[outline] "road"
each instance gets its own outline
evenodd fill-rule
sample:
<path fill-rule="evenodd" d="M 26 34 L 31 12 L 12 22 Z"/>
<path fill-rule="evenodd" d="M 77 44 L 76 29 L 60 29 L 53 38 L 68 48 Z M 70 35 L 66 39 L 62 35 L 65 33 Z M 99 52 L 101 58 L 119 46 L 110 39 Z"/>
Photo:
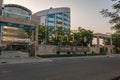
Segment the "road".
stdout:
<path fill-rule="evenodd" d="M 51 61 L 45 62 L 28 63 L 18 64 L 6 64 L 0 65 L 0 80 L 111 80 L 120 76 L 120 57 L 114 56 L 116 57 L 102 57 L 84 58 L 71 58 L 51 59 Z M 116 79 L 114 80 L 118 80 L 120 79 Z"/>

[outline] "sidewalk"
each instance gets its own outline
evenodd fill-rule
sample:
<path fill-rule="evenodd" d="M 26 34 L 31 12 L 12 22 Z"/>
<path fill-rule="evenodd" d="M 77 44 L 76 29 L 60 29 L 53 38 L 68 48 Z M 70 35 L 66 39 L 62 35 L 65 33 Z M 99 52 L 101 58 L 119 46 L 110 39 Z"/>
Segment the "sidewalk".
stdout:
<path fill-rule="evenodd" d="M 17 51 L 6 51 L 1 54 L 3 55 L 0 55 L 0 65 L 9 64 L 15 64 L 24 63 L 28 63 L 39 62 L 37 63 L 42 62 L 50 62 L 54 60 L 72 60 L 77 59 L 81 59 L 85 58 L 83 59 L 96 58 L 103 58 L 108 57 L 109 58 L 116 57 L 120 57 L 120 54 L 111 54 L 105 55 L 91 56 L 79 56 L 73 57 L 75 56 L 71 57 L 64 57 L 50 58 L 43 58 L 37 57 L 39 58 L 30 57 L 29 58 L 28 53 L 21 52 Z"/>
<path fill-rule="evenodd" d="M 108 57 L 120 57 L 120 54 L 107 54 Z"/>
<path fill-rule="evenodd" d="M 28 57 L 28 53 L 17 51 L 6 51 L 2 52 L 2 55 L 0 55 L 0 58 L 9 58 L 22 57 Z"/>
<path fill-rule="evenodd" d="M 51 60 L 40 58 L 28 57 L 28 53 L 25 53 L 17 51 L 5 51 L 4 54 L 3 52 L 1 56 L 0 54 L 0 65 L 7 64 L 14 64 L 23 63 L 27 63 L 40 62 L 47 62 Z"/>
<path fill-rule="evenodd" d="M 106 55 L 101 55 L 89 56 L 77 56 L 73 57 L 75 56 L 69 57 L 58 57 L 48 58 L 46 59 L 53 60 L 70 60 L 81 59 L 85 59 L 98 58 L 116 58 L 114 57 L 118 58 L 116 57 L 120 58 L 120 54 L 108 54 Z"/>

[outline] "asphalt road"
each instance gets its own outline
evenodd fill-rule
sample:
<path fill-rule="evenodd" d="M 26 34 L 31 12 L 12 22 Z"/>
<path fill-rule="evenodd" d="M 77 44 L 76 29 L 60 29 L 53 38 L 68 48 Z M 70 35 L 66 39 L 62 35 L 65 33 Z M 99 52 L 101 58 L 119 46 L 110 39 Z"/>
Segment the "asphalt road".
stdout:
<path fill-rule="evenodd" d="M 79 58 L 57 59 L 53 59 L 52 61 L 35 63 L 19 64 L 10 64 L 0 65 L 0 80 L 113 80 L 120 80 L 118 79 L 114 79 L 112 78 L 116 78 L 120 76 L 120 57 L 96 57 L 92 58 Z"/>

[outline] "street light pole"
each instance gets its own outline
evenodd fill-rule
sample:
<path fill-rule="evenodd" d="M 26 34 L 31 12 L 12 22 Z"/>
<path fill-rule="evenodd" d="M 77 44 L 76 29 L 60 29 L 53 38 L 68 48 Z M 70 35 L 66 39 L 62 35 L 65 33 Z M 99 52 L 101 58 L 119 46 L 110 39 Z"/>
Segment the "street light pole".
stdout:
<path fill-rule="evenodd" d="M 48 29 L 48 14 L 50 10 L 51 9 L 52 9 L 52 7 L 49 9 L 48 8 L 47 12 L 45 20 L 45 55 L 46 53 L 46 48 L 48 37 L 47 31 Z"/>

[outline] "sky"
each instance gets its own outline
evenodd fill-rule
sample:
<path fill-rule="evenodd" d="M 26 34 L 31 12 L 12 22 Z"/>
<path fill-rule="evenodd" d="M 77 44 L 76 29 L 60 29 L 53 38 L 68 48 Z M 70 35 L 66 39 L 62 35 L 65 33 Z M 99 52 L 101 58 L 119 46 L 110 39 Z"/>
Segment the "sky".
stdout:
<path fill-rule="evenodd" d="M 110 9 L 112 4 L 111 0 L 4 0 L 4 4 L 18 4 L 28 8 L 29 9 L 34 13 L 45 9 L 49 9 L 51 7 L 55 8 L 60 7 L 69 7 L 71 10 L 71 28 L 72 30 L 76 30 L 79 26 L 80 27 L 94 31 L 94 33 L 106 33 L 111 32 L 109 33 L 113 32 L 110 27 L 112 26 L 108 23 L 109 21 L 109 19 L 108 18 L 104 18 L 100 13 L 101 10 L 104 9 Z"/>

